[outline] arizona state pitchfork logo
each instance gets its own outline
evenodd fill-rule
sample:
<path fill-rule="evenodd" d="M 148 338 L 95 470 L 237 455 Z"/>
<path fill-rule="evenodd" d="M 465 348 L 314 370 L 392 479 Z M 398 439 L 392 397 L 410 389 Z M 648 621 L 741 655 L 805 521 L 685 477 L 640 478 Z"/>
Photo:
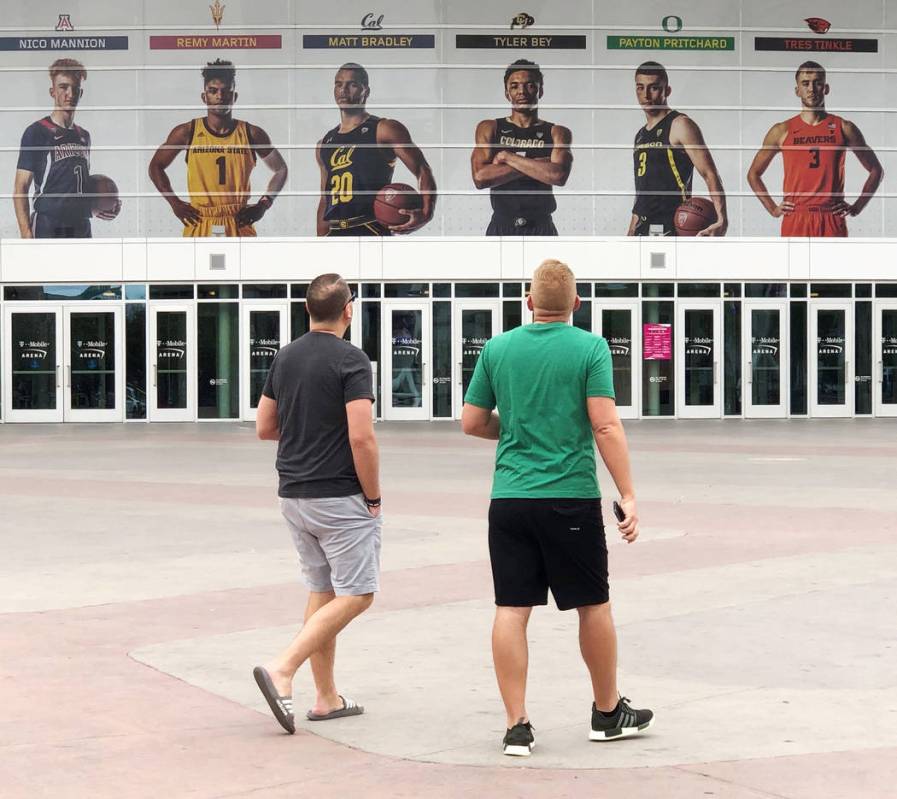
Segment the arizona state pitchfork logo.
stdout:
<path fill-rule="evenodd" d="M 221 4 L 220 0 L 216 0 L 213 4 L 209 6 L 214 24 L 216 25 L 216 29 L 220 28 L 220 25 L 223 19 L 223 13 L 226 6 Z"/>

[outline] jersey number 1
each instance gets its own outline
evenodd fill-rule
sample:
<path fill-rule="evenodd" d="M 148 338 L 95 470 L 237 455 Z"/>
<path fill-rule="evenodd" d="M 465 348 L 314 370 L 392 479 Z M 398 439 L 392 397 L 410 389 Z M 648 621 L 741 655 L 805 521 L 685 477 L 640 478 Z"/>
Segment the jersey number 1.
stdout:
<path fill-rule="evenodd" d="M 344 173 L 331 175 L 331 205 L 335 206 L 341 203 L 349 203 L 353 198 L 353 178 L 351 172 L 342 172 Z"/>
<path fill-rule="evenodd" d="M 226 181 L 226 167 L 225 169 L 226 161 L 225 156 L 222 155 L 215 160 L 215 162 L 218 168 L 218 179 L 219 185 L 224 185 Z"/>

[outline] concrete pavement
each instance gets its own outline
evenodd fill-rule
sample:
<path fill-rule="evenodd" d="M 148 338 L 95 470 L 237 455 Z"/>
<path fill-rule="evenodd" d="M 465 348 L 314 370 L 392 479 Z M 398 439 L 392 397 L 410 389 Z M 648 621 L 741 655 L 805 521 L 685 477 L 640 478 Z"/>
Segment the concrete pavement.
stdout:
<path fill-rule="evenodd" d="M 339 688 L 366 706 L 365 716 L 317 724 L 300 721 L 296 737 L 282 735 L 251 680 L 251 667 L 280 649 L 296 629 L 304 601 L 295 558 L 274 497 L 273 446 L 256 441 L 248 425 L 0 425 L 0 795 L 4 797 L 325 796 L 542 796 L 787 797 L 893 797 L 897 780 L 897 644 L 893 630 L 897 572 L 897 495 L 892 486 L 895 425 L 887 420 L 760 422 L 651 422 L 628 423 L 643 524 L 642 538 L 631 547 L 610 536 L 611 590 L 620 634 L 620 686 L 637 706 L 651 706 L 659 717 L 649 736 L 605 745 L 588 743 L 588 681 L 577 650 L 574 614 L 538 609 L 532 622 L 529 708 L 537 731 L 538 749 L 525 761 L 501 757 L 502 713 L 490 662 L 491 587 L 484 525 L 493 446 L 462 437 L 454 424 L 378 424 L 383 456 L 385 511 L 382 591 L 370 612 L 351 625 L 340 641 L 337 664 Z M 294 686 L 298 710 L 311 694 L 310 676 L 303 669 Z"/>

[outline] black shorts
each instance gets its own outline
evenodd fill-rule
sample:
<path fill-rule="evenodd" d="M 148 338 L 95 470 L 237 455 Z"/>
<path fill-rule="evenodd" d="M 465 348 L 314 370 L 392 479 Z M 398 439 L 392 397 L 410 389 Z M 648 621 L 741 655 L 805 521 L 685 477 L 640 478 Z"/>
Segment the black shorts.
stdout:
<path fill-rule="evenodd" d="M 677 236 L 674 221 L 674 215 L 672 211 L 667 215 L 651 216 L 638 216 L 638 221 L 633 235 L 640 236 L 647 236 L 651 235 L 651 226 L 662 226 L 664 236 Z"/>
<path fill-rule="evenodd" d="M 91 238 L 90 218 L 76 219 L 58 219 L 46 214 L 34 213 L 31 220 L 32 234 L 35 238 Z"/>
<path fill-rule="evenodd" d="M 485 235 L 490 236 L 555 236 L 559 235 L 550 215 L 546 217 L 535 219 L 530 219 L 522 217 L 508 218 L 493 215 L 487 228 Z"/>
<path fill-rule="evenodd" d="M 328 237 L 354 236 L 368 237 L 377 236 L 388 236 L 392 235 L 391 230 L 372 218 L 365 221 L 353 222 L 351 226 L 343 227 L 337 222 L 331 221 L 330 223 L 331 227 L 326 235 Z"/>
<path fill-rule="evenodd" d="M 600 499 L 492 499 L 489 512 L 489 545 L 496 606 L 528 607 L 547 604 L 547 594 L 549 587 L 560 610 L 605 603 L 609 599 L 607 551 Z"/>

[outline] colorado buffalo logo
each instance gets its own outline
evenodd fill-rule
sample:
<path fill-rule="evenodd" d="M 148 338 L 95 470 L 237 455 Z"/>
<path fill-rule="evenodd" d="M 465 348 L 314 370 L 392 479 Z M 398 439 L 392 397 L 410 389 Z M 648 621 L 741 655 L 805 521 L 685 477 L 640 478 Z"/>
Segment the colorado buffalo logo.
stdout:
<path fill-rule="evenodd" d="M 816 33 L 823 34 L 827 33 L 831 27 L 831 23 L 823 18 L 815 17 L 811 17 L 804 20 L 812 31 Z"/>
<path fill-rule="evenodd" d="M 524 29 L 533 25 L 535 21 L 533 17 L 526 12 L 520 12 L 512 18 L 510 27 L 513 29 L 518 27 Z"/>

